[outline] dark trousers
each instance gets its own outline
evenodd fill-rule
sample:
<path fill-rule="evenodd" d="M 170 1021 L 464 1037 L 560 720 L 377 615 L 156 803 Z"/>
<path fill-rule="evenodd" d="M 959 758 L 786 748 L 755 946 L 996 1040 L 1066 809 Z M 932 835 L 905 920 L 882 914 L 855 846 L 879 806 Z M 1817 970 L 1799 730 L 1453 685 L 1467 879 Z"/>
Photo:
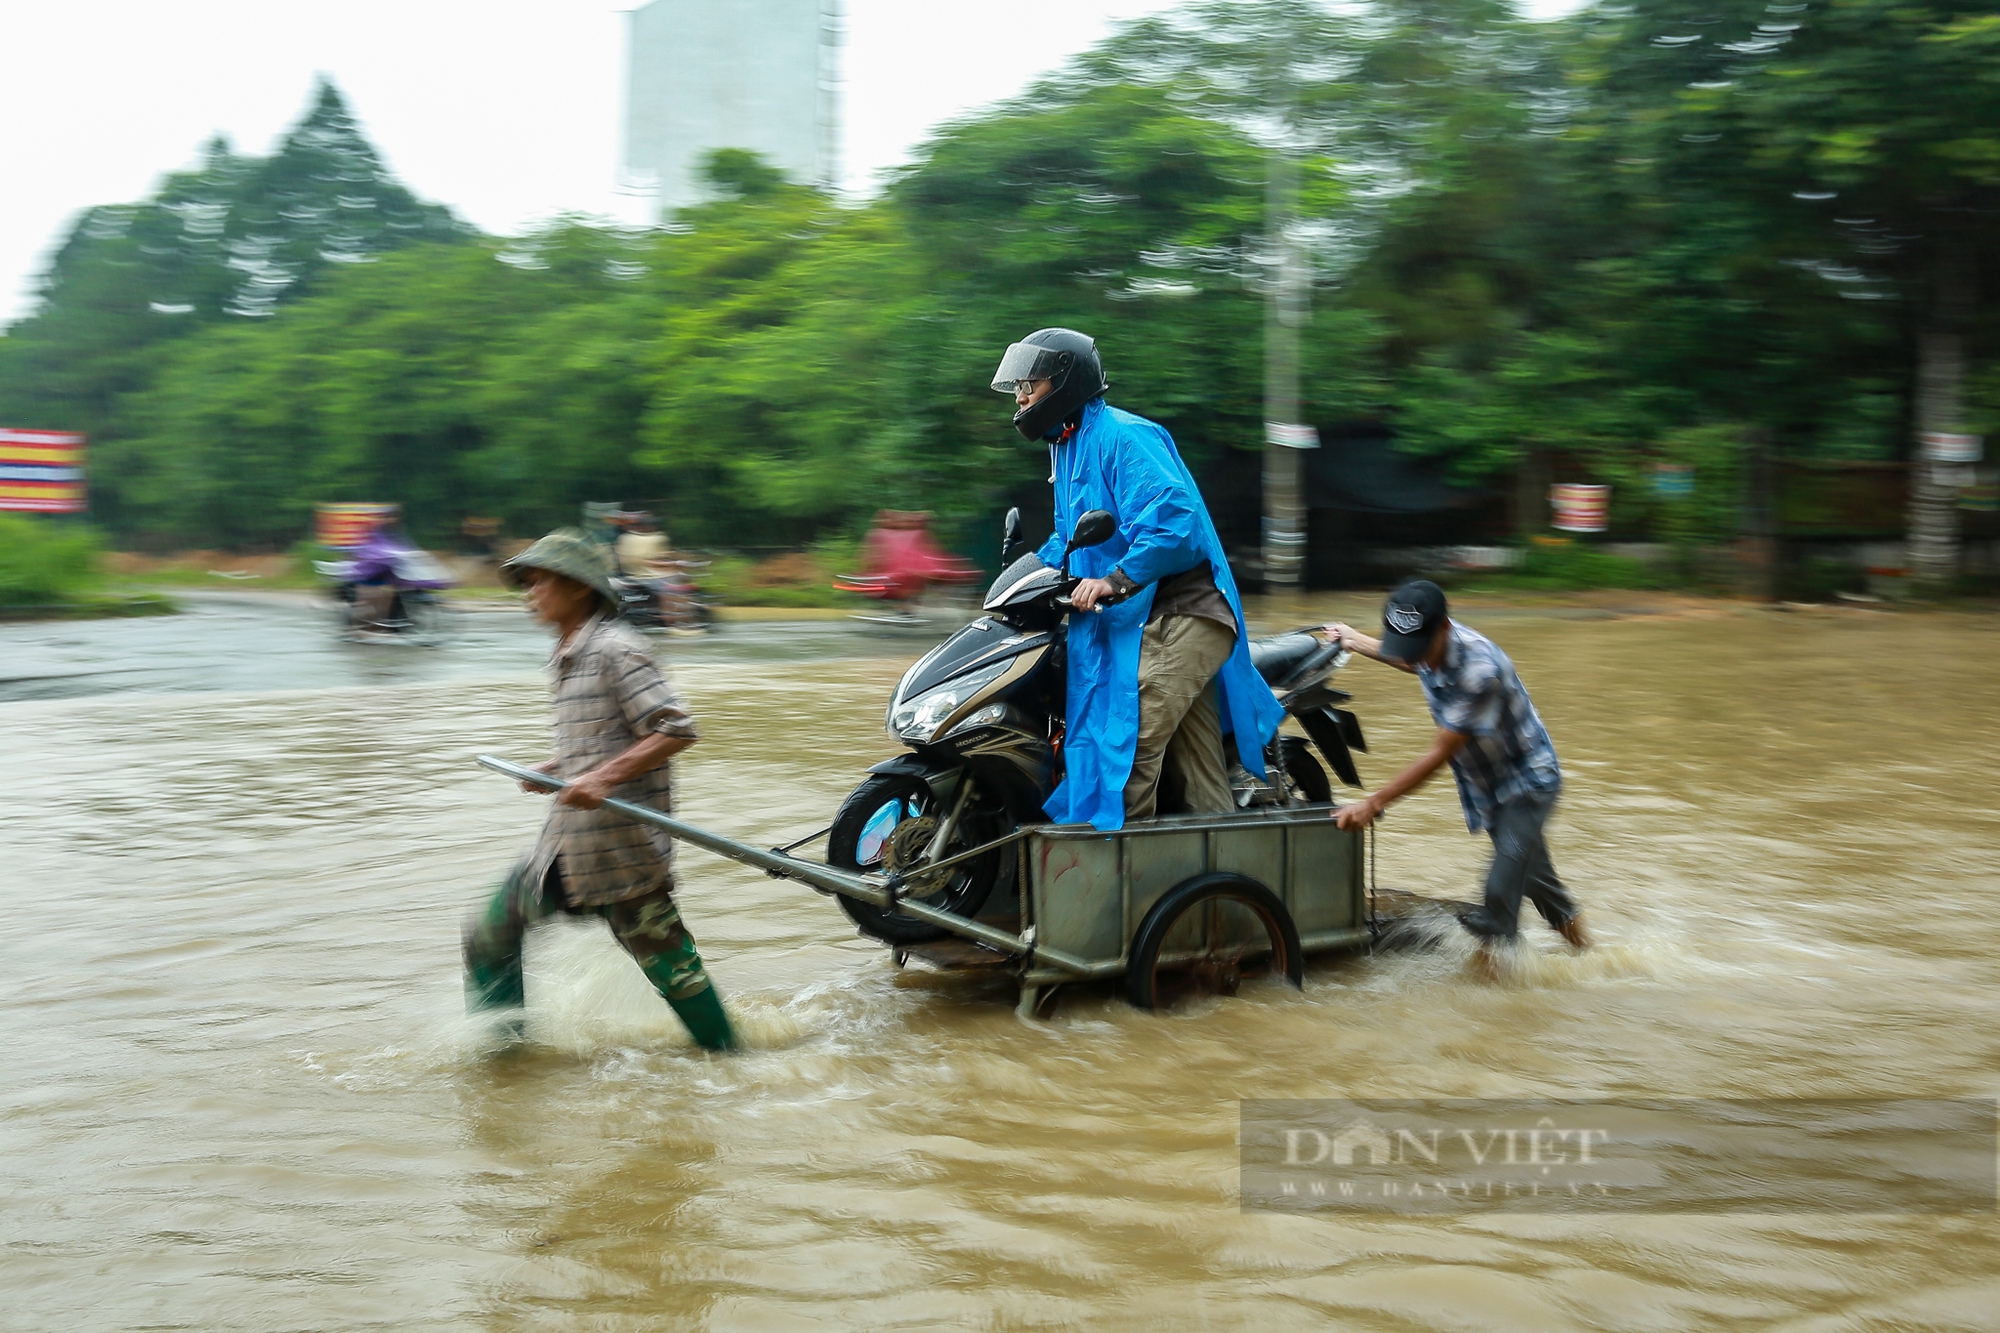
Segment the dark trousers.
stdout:
<path fill-rule="evenodd" d="M 516 867 L 485 907 L 467 920 L 463 938 L 468 1011 L 520 1008 L 525 1002 L 522 956 L 523 937 L 531 924 L 564 913 L 604 917 L 616 938 L 679 1017 L 699 1046 L 728 1050 L 738 1045 L 729 1020 L 673 901 L 671 885 L 635 899 L 583 909 L 566 909 L 558 865 L 538 883 L 523 865 Z"/>
<path fill-rule="evenodd" d="M 1500 803 L 1489 830 L 1496 851 L 1486 877 L 1483 905 L 1461 918 L 1462 925 L 1480 939 L 1512 939 L 1517 935 L 1520 901 L 1525 894 L 1552 928 L 1560 930 L 1579 910 L 1555 873 L 1544 838 L 1544 826 L 1555 805 L 1558 793 L 1533 791 Z"/>

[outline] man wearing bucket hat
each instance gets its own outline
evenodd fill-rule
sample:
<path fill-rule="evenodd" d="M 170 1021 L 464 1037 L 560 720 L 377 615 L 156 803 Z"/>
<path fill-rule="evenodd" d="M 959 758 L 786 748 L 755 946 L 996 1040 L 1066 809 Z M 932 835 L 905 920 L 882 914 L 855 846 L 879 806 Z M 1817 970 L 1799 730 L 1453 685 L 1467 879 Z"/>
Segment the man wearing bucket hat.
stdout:
<path fill-rule="evenodd" d="M 1485 636 L 1450 619 L 1444 592 L 1428 580 L 1410 580 L 1392 591 L 1384 608 L 1384 635 L 1379 641 L 1338 622 L 1324 628 L 1351 650 L 1418 676 L 1438 731 L 1429 750 L 1379 791 L 1334 813 L 1342 828 L 1365 828 L 1391 803 L 1419 787 L 1447 763 L 1451 766 L 1469 830 L 1489 832 L 1495 847 L 1481 906 L 1460 919 L 1483 946 L 1516 938 L 1520 902 L 1524 894 L 1570 945 L 1581 950 L 1590 944 L 1577 907 L 1554 872 L 1543 829 L 1560 793 L 1561 771 L 1552 743 L 1510 658 Z M 1490 968 L 1493 956 L 1482 946 L 1481 958 Z"/>
<path fill-rule="evenodd" d="M 697 740 L 695 723 L 638 634 L 615 618 L 616 601 L 608 549 L 574 529 L 552 532 L 500 567 L 509 585 L 527 588 L 532 613 L 556 629 L 559 641 L 551 658 L 555 713 L 555 756 L 538 768 L 570 782 L 555 798 L 535 848 L 513 870 L 488 904 L 465 924 L 464 944 L 468 1010 L 518 1009 L 523 1005 L 522 940 L 528 926 L 558 913 L 600 916 L 702 1047 L 727 1050 L 737 1044 L 730 1022 L 673 900 L 672 840 L 665 832 L 602 809 L 607 796 L 671 811 L 671 757 Z"/>

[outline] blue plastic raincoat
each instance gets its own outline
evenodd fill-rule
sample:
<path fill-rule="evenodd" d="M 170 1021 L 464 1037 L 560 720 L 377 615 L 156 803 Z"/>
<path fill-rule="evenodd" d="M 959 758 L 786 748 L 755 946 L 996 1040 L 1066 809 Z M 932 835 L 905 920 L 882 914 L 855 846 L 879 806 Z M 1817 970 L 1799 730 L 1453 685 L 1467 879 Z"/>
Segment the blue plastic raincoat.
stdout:
<path fill-rule="evenodd" d="M 1117 567 L 1142 588 L 1128 600 L 1097 613 L 1072 615 L 1069 619 L 1064 778 L 1045 805 L 1056 822 L 1091 824 L 1105 832 L 1123 826 L 1123 791 L 1134 761 L 1138 724 L 1138 668 L 1142 634 L 1159 580 L 1209 562 L 1218 587 L 1236 614 L 1237 638 L 1232 654 L 1217 676 L 1221 721 L 1246 769 L 1263 776 L 1263 751 L 1282 721 L 1282 707 L 1250 662 L 1241 603 L 1224 551 L 1194 481 L 1164 427 L 1106 404 L 1100 397 L 1086 407 L 1077 435 L 1052 450 L 1056 532 L 1038 554 L 1047 564 L 1057 564 L 1078 516 L 1093 509 L 1106 509 L 1118 519 L 1118 533 L 1101 546 L 1079 550 L 1071 557 L 1071 572 L 1081 577 L 1106 577 Z"/>

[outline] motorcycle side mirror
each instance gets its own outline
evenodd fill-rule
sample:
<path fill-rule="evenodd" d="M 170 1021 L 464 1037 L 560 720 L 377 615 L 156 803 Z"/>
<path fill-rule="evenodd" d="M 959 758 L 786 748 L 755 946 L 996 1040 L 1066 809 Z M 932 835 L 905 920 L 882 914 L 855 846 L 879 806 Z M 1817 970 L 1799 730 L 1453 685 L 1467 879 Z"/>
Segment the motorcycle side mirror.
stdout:
<path fill-rule="evenodd" d="M 1091 510 L 1080 516 L 1074 526 L 1071 538 L 1066 545 L 1062 562 L 1062 575 L 1067 578 L 1069 571 L 1069 558 L 1076 550 L 1101 544 L 1115 535 L 1117 529 L 1116 518 L 1106 510 Z"/>
<path fill-rule="evenodd" d="M 1003 540 L 1000 556 L 1000 565 L 1003 570 L 1010 566 L 1019 555 L 1023 545 L 1021 516 L 1018 507 L 1011 507 L 1007 513 L 1003 527 Z"/>
<path fill-rule="evenodd" d="M 1093 510 L 1085 513 L 1078 519 L 1068 546 L 1072 550 L 1100 545 L 1115 535 L 1117 529 L 1116 520 L 1112 514 L 1103 510 Z"/>

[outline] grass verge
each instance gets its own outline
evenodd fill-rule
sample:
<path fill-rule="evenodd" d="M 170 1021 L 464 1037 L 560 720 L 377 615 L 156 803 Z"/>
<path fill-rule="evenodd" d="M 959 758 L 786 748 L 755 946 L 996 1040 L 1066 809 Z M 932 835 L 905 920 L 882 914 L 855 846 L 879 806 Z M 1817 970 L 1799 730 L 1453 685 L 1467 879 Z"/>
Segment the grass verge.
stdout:
<path fill-rule="evenodd" d="M 0 622 L 39 620 L 63 620 L 134 617 L 173 614 L 181 610 L 171 597 L 158 593 L 120 594 L 93 594 L 80 595 L 70 601 L 43 603 L 0 603 Z"/>
<path fill-rule="evenodd" d="M 1512 591 L 1557 592 L 1602 589 L 1647 590 L 1669 587 L 1670 580 L 1644 562 L 1560 539 L 1539 539 L 1524 549 L 1520 561 L 1507 569 L 1453 577 L 1449 583 L 1455 590 L 1504 593 Z"/>

